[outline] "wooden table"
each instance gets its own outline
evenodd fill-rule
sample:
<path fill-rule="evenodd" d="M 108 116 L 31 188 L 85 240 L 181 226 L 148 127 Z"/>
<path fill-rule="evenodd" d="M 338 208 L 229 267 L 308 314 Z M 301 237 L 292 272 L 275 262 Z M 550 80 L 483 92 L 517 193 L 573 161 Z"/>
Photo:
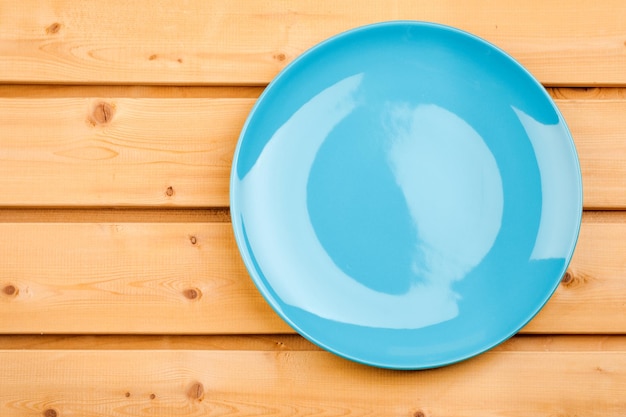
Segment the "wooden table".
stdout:
<path fill-rule="evenodd" d="M 626 4 L 623 0 L 525 1 L 337 1 L 140 1 L 0 0 L 0 415 L 5 417 L 265 415 L 437 417 L 441 416 L 568 417 L 626 415 L 626 215 L 626 138 Z M 228 212 L 229 169 L 238 133 L 255 99 L 278 71 L 307 48 L 338 32 L 368 23 L 396 19 L 428 20 L 452 25 L 484 37 L 512 54 L 548 88 L 572 128 L 583 171 L 585 213 L 579 243 L 572 263 L 559 288 L 545 309 L 517 336 L 492 351 L 456 365 L 429 371 L 407 372 L 381 370 L 349 362 L 322 351 L 293 333 L 266 305 L 248 277 L 233 241 Z"/>

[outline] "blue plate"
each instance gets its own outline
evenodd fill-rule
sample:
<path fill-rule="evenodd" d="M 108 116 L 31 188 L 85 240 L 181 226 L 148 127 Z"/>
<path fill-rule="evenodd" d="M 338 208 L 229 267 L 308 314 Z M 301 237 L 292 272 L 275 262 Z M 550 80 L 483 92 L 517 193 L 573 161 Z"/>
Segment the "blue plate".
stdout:
<path fill-rule="evenodd" d="M 256 286 L 275 311 L 300 334 L 322 347 L 348 359 L 380 367 L 404 369 L 431 368 L 453 363 L 486 351 L 516 333 L 542 308 L 558 285 L 571 258 L 577 239 L 582 213 L 581 173 L 574 144 L 563 118 L 542 86 L 515 60 L 488 42 L 456 29 L 429 23 L 400 21 L 372 25 L 345 32 L 308 50 L 282 71 L 266 89 L 251 112 L 241 134 L 234 157 L 230 191 L 233 229 L 243 260 Z"/>

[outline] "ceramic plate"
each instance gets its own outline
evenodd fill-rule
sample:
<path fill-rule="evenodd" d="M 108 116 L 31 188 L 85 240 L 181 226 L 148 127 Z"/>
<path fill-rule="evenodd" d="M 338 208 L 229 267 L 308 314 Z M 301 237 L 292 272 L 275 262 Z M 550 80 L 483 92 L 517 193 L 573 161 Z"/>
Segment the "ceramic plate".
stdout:
<path fill-rule="evenodd" d="M 581 175 L 575 147 L 564 120 L 545 90 L 522 66 L 498 48 L 470 34 L 437 24 L 401 21 L 371 25 L 346 32 L 317 45 L 292 62 L 269 85 L 252 110 L 240 136 L 233 163 L 230 192 L 233 227 L 241 255 L 256 286 L 275 311 L 299 333 L 320 346 L 343 357 L 374 366 L 404 369 L 432 368 L 456 362 L 486 351 L 513 335 L 539 311 L 557 287 L 573 253 L 581 221 L 582 203 Z"/>

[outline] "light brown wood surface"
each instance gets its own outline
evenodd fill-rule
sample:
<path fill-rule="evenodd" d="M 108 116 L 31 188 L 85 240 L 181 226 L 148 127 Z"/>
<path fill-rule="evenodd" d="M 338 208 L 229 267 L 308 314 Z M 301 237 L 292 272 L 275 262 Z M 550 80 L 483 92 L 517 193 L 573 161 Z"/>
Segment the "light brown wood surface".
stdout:
<path fill-rule="evenodd" d="M 198 416 L 203 415 L 469 417 L 623 417 L 626 411 L 626 215 L 626 70 L 626 5 L 622 0 L 532 2 L 479 0 L 372 1 L 186 0 L 124 1 L 0 0 L 0 417 L 63 417 Z M 239 255 L 231 232 L 228 191 L 230 165 L 239 132 L 252 105 L 270 80 L 300 53 L 321 40 L 355 26 L 392 19 L 419 19 L 452 25 L 486 38 L 518 59 L 544 84 L 568 122 L 581 160 L 585 209 L 579 242 L 567 274 L 549 303 L 519 334 L 479 357 L 440 369 L 414 372 L 388 371 L 360 365 L 329 354 L 293 332 L 269 307 L 252 284 Z"/>
<path fill-rule="evenodd" d="M 622 352 L 491 352 L 463 363 L 440 369 L 420 372 L 401 372 L 375 369 L 343 360 L 325 352 L 219 351 L 76 351 L 40 350 L 36 351 L 1 351 L 0 372 L 4 375 L 0 397 L 4 415 L 10 417 L 29 415 L 77 415 L 92 417 L 105 415 L 113 417 L 168 415 L 187 416 L 215 415 L 322 416 L 348 415 L 353 416 L 389 415 L 414 417 L 427 416 L 491 417 L 562 416 L 621 417 L 626 406 L 626 355 Z"/>
<path fill-rule="evenodd" d="M 102 206 L 184 207 L 227 206 L 230 166 L 240 130 L 254 101 L 250 98 L 0 98 L 0 136 L 2 140 L 0 172 L 0 206 L 54 206 L 69 207 Z M 579 153 L 583 175 L 584 203 L 586 208 L 626 208 L 626 124 L 623 117 L 626 112 L 626 99 L 558 99 L 557 103 L 569 125 Z"/>
<path fill-rule="evenodd" d="M 228 206 L 228 186 L 231 162 L 238 133 L 253 103 L 253 99 L 92 99 L 88 98 L 24 99 L 0 99 L 0 135 L 4 139 L 1 151 L 0 188 L 5 187 L 7 198 L 0 204 L 10 206 Z"/>
<path fill-rule="evenodd" d="M 288 327 L 273 314 L 247 276 L 237 251 L 229 224 L 185 223 L 79 223 L 50 223 L 42 224 L 20 223 L 0 224 L 0 246 L 5 256 L 1 261 L 3 274 L 0 283 L 0 331 L 4 333 L 261 333 L 287 331 Z"/>
<path fill-rule="evenodd" d="M 6 2 L 2 11 L 3 22 L 0 43 L 0 81 L 26 83 L 229 84 L 266 84 L 288 62 L 319 41 L 350 28 L 380 21 L 403 19 L 434 21 L 472 32 L 496 44 L 514 56 L 543 82 L 552 85 L 618 85 L 626 83 L 626 47 L 623 26 L 626 15 L 626 5 L 620 0 L 593 1 L 589 0 L 568 1 L 562 0 L 521 5 L 508 1 L 428 1 L 396 0 L 383 3 L 376 1 L 304 1 L 288 5 L 279 0 L 256 0 L 213 2 L 207 5 L 203 0 L 180 1 L 172 0 L 149 4 L 119 0 L 109 1 L 105 7 L 98 1 L 83 1 L 78 8 L 71 0 L 38 1 L 28 0 L 16 5 Z"/>
<path fill-rule="evenodd" d="M 266 304 L 252 283 L 239 256 L 229 223 L 204 223 L 0 223 L 0 247 L 4 256 L 0 261 L 0 333 L 34 333 L 141 334 L 152 333 L 183 334 L 274 333 L 293 332 Z M 576 252 L 566 278 L 548 304 L 522 332 L 541 333 L 626 333 L 626 316 L 623 312 L 626 285 L 626 218 L 621 215 L 585 216 Z"/>

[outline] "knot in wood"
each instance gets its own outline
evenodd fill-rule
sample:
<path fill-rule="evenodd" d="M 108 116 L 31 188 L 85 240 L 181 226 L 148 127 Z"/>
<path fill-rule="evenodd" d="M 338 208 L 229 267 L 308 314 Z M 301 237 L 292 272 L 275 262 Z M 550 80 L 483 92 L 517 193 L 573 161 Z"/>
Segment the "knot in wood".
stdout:
<path fill-rule="evenodd" d="M 92 113 L 92 117 L 94 121 L 98 124 L 108 124 L 112 120 L 114 113 L 114 107 L 110 104 L 106 102 L 99 102 L 95 107 Z"/>
<path fill-rule="evenodd" d="M 421 411 L 416 411 L 415 413 L 414 411 L 413 417 L 425 417 L 425 414 Z"/>
<path fill-rule="evenodd" d="M 170 197 L 174 195 L 174 190 L 172 186 L 168 186 L 165 192 L 165 194 L 169 197 Z"/>
<path fill-rule="evenodd" d="M 195 382 L 190 388 L 188 392 L 188 396 L 193 400 L 202 400 L 202 399 L 204 395 L 204 387 L 202 383 L 200 382 Z"/>
<path fill-rule="evenodd" d="M 61 28 L 61 24 L 57 22 L 55 22 L 46 28 L 46 33 L 49 34 L 55 34 L 59 32 Z"/>
<path fill-rule="evenodd" d="M 186 289 L 183 293 L 185 297 L 191 300 L 193 300 L 199 298 L 201 294 L 199 289 L 194 288 L 188 288 L 190 289 Z"/>
<path fill-rule="evenodd" d="M 57 411 L 53 409 L 48 409 L 43 412 L 44 417 L 57 417 L 58 415 Z"/>
<path fill-rule="evenodd" d="M 10 295 L 15 295 L 17 292 L 17 288 L 13 285 L 8 285 L 4 287 L 3 292 L 7 295 L 12 296 Z"/>
<path fill-rule="evenodd" d="M 566 271 L 561 280 L 561 283 L 567 286 L 568 285 L 572 283 L 573 279 L 572 273 L 570 271 Z"/>

